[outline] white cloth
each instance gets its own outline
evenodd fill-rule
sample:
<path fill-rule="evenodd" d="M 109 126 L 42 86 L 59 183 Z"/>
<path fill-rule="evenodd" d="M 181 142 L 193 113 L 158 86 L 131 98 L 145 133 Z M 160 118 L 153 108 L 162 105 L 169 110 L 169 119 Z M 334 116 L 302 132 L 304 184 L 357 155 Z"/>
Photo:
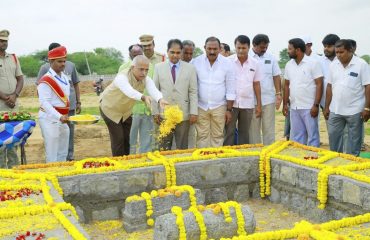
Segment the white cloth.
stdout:
<path fill-rule="evenodd" d="M 137 100 L 141 100 L 141 98 L 143 94 L 133 88 L 130 84 L 126 75 L 124 74 L 118 74 L 112 83 L 113 84 L 117 87 L 128 97 Z M 145 80 L 145 87 L 151 97 L 157 102 L 163 97 L 161 92 L 157 89 L 153 81 L 150 77 L 147 76 Z"/>
<path fill-rule="evenodd" d="M 237 108 L 246 109 L 250 109 L 254 108 L 256 104 L 255 99 L 255 94 L 253 86 L 253 82 L 259 82 L 263 77 L 258 61 L 251 57 L 248 58 L 242 65 L 238 58 L 236 54 L 233 55 L 228 58 L 231 60 L 234 70 L 236 81 L 236 97 L 234 102 L 233 107 Z"/>
<path fill-rule="evenodd" d="M 356 56 L 353 56 L 349 64 L 344 68 L 342 64 L 339 60 L 334 61 L 330 66 L 329 71 L 327 82 L 332 85 L 332 100 L 330 106 L 330 111 L 340 115 L 353 115 L 363 111 L 365 104 L 365 86 L 370 84 L 370 74 L 369 65 L 362 59 Z"/>
<path fill-rule="evenodd" d="M 311 109 L 314 103 L 316 94 L 316 86 L 315 79 L 323 76 L 320 64 L 319 62 L 314 60 L 310 57 L 304 56 L 300 63 L 297 65 L 295 59 L 291 59 L 286 65 L 284 79 L 289 80 L 290 96 L 290 103 L 292 109 Z"/>
<path fill-rule="evenodd" d="M 38 114 L 40 118 L 46 118 L 52 120 L 58 121 L 62 115 L 57 111 L 56 111 L 54 107 L 65 107 L 65 103 L 57 96 L 50 86 L 44 83 L 40 83 L 37 87 L 38 94 L 40 106 L 44 111 L 40 110 Z M 48 72 L 45 74 L 53 78 L 58 85 L 59 85 L 66 96 L 68 100 L 70 92 L 70 87 L 68 77 L 62 72 L 60 77 L 56 73 L 51 67 Z M 56 76 L 66 83 L 66 85 L 60 81 L 56 79 Z"/>
<path fill-rule="evenodd" d="M 326 96 L 327 82 L 329 71 L 330 64 L 335 61 L 338 61 L 336 57 L 333 60 L 333 61 L 328 58 L 324 55 L 320 57 L 320 60 L 321 66 L 324 78 L 323 81 L 323 93 L 322 98 L 320 104 L 323 107 L 325 107 Z"/>
<path fill-rule="evenodd" d="M 70 132 L 67 124 L 63 123 L 58 120 L 52 120 L 45 117 L 40 117 L 39 123 L 44 141 L 46 159 L 46 163 L 55 162 L 61 162 L 66 161 L 67 155 L 68 155 L 69 137 Z"/>
<path fill-rule="evenodd" d="M 224 105 L 226 105 L 226 100 L 235 100 L 236 95 L 235 90 L 235 83 L 236 85 L 235 77 L 232 65 L 230 60 L 226 58 L 219 54 L 216 60 L 212 66 L 211 66 L 206 54 L 203 54 L 194 59 L 192 64 L 195 66 L 197 72 L 198 82 L 198 104 L 200 108 L 206 111 L 209 109 L 214 109 Z"/>
<path fill-rule="evenodd" d="M 264 106 L 273 103 L 275 103 L 276 99 L 276 92 L 273 77 L 278 76 L 282 73 L 279 67 L 278 62 L 274 56 L 268 52 L 264 53 L 261 57 L 252 50 L 254 49 L 250 49 L 249 54 L 250 57 L 252 57 L 258 61 L 260 65 L 260 68 L 262 72 L 263 76 L 260 80 L 261 90 L 261 97 L 262 105 Z"/>

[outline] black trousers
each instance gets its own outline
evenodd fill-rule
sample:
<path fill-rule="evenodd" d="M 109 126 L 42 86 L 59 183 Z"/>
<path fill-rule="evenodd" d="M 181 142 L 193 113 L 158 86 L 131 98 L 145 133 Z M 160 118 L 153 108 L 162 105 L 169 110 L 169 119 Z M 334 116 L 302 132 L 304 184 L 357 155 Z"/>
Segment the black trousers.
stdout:
<path fill-rule="evenodd" d="M 118 124 L 113 121 L 106 116 L 100 108 L 100 113 L 108 128 L 110 137 L 111 145 L 112 156 L 118 156 L 129 155 L 130 151 L 129 139 L 130 137 L 130 131 L 132 122 L 132 118 L 131 116 L 123 122 L 121 118 L 120 122 Z"/>

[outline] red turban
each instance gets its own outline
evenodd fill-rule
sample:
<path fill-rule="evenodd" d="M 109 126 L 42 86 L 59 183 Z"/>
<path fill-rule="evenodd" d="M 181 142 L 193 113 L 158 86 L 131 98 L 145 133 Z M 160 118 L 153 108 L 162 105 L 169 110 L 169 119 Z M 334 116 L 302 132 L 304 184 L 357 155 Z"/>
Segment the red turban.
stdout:
<path fill-rule="evenodd" d="M 60 46 L 58 47 L 53 49 L 48 52 L 48 59 L 50 60 L 52 59 L 65 58 L 67 54 L 67 51 L 65 47 L 64 46 Z"/>

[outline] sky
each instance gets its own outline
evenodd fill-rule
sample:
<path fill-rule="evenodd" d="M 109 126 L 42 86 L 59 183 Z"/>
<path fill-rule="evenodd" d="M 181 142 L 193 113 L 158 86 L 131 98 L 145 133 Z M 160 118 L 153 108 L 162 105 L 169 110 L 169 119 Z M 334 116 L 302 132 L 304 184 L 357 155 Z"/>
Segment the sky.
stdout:
<path fill-rule="evenodd" d="M 6 29 L 10 31 L 9 46 L 7 52 L 23 55 L 46 49 L 51 42 L 58 42 L 66 46 L 69 52 L 84 51 L 90 51 L 98 47 L 112 47 L 118 49 L 127 57 L 128 48 L 131 44 L 138 43 L 138 37 L 143 34 L 151 34 L 155 36 L 156 51 L 165 54 L 168 40 L 174 38 L 193 40 L 197 46 L 203 49 L 205 39 L 210 36 L 216 36 L 223 42 L 228 44 L 234 49 L 233 43 L 236 36 L 241 34 L 246 35 L 252 40 L 255 35 L 259 33 L 267 34 L 270 39 L 269 51 L 278 58 L 280 50 L 287 47 L 290 38 L 310 36 L 313 42 L 313 52 L 322 54 L 322 38 L 329 33 L 335 33 L 341 38 L 350 38 L 357 41 L 357 55 L 370 54 L 370 0 L 252 0 L 185 0 L 181 1 L 155 0 L 66 0 L 59 1 L 51 0 L 0 0 L 1 11 L 0 18 L 0 29 Z"/>

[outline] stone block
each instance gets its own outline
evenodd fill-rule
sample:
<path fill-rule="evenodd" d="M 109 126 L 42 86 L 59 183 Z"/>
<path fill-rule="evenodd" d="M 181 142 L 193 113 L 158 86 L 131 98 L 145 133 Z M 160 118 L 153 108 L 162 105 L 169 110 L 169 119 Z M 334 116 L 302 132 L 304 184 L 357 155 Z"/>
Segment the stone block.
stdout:
<path fill-rule="evenodd" d="M 140 200 L 138 201 L 130 201 L 125 203 L 125 207 L 122 212 L 123 226 L 127 232 L 131 232 L 141 230 L 148 228 L 147 221 L 148 217 L 146 215 L 147 208 L 145 200 Z M 172 194 L 162 197 L 156 197 L 152 198 L 153 213 L 151 218 L 155 219 L 164 214 L 170 213 L 173 206 L 178 206 L 184 209 L 188 209 L 190 206 L 190 200 L 188 192 L 184 192 L 178 197 Z M 204 204 L 204 197 L 201 196 L 201 192 L 199 189 L 195 189 L 195 194 L 197 198 L 197 204 Z"/>
<path fill-rule="evenodd" d="M 308 168 L 304 167 L 300 167 L 297 171 L 297 179 L 296 183 L 297 187 L 302 188 L 311 192 L 316 192 L 317 188 L 317 183 L 318 171 L 315 169 Z"/>
<path fill-rule="evenodd" d="M 269 200 L 274 203 L 280 203 L 280 193 L 276 188 L 272 187 L 271 188 L 271 195 L 269 196 Z"/>
<path fill-rule="evenodd" d="M 85 223 L 85 219 L 84 212 L 82 208 L 78 206 L 74 206 L 75 209 L 79 219 L 79 222 L 84 223 Z"/>
<path fill-rule="evenodd" d="M 161 189 L 159 188 L 164 188 L 166 185 L 166 174 L 163 170 L 163 172 L 155 172 L 153 173 L 154 179 L 154 183 L 153 181 L 154 188 Z"/>
<path fill-rule="evenodd" d="M 237 223 L 234 208 L 230 208 L 230 214 L 233 220 L 231 223 L 226 223 L 224 216 L 222 213 L 215 215 L 212 210 L 207 210 L 202 213 L 207 230 L 207 239 L 212 239 L 229 238 L 237 235 Z M 178 227 L 176 224 L 176 216 L 171 213 L 160 216 L 157 218 L 155 223 L 154 230 L 154 239 L 159 240 L 175 240 L 179 239 L 179 232 Z M 187 237 L 188 240 L 192 240 L 199 239 L 200 233 L 199 227 L 194 216 L 191 212 L 185 211 L 183 213 L 184 217 L 184 221 Z M 247 233 L 250 234 L 254 232 L 256 224 L 254 216 L 252 211 L 248 206 L 244 205 L 242 208 L 242 210 L 245 222 L 244 226 Z"/>
<path fill-rule="evenodd" d="M 95 221 L 102 221 L 115 219 L 119 219 L 120 215 L 120 213 L 117 207 L 109 207 L 99 210 L 93 210 L 92 213 L 92 220 Z"/>
<path fill-rule="evenodd" d="M 205 190 L 205 203 L 208 204 L 212 203 L 223 202 L 228 200 L 227 193 L 227 191 L 225 187 L 220 187 L 222 188 L 214 188 Z"/>
<path fill-rule="evenodd" d="M 331 175 L 330 177 L 329 175 L 328 188 L 328 196 L 332 197 L 336 200 L 340 201 L 340 203 L 343 199 L 342 200 L 343 194 L 343 180 L 346 181 L 346 179 L 342 177 L 335 175 Z"/>
<path fill-rule="evenodd" d="M 261 198 L 260 191 L 260 186 L 258 182 L 254 184 L 249 185 L 252 186 L 252 197 L 255 198 L 259 199 Z"/>
<path fill-rule="evenodd" d="M 215 181 L 219 181 L 224 178 L 225 178 L 226 174 L 226 168 L 225 164 L 210 164 L 202 167 L 199 171 L 200 176 L 203 181 L 207 181 L 211 182 Z"/>
<path fill-rule="evenodd" d="M 249 199 L 249 185 L 247 184 L 241 184 L 243 185 L 238 185 L 235 190 L 233 198 L 235 201 L 240 202 L 247 201 L 245 200 Z"/>
<path fill-rule="evenodd" d="M 105 198 L 111 198 L 122 194 L 120 194 L 119 178 L 116 176 L 105 176 L 107 177 L 95 179 L 93 183 L 94 184 L 96 185 L 96 194 L 100 197 L 104 199 Z"/>
<path fill-rule="evenodd" d="M 297 169 L 293 168 L 295 167 L 287 166 L 281 166 L 279 180 L 294 186 L 296 185 L 297 177 Z"/>
<path fill-rule="evenodd" d="M 127 174 L 120 176 L 120 189 L 124 194 L 125 195 L 129 195 L 139 193 L 146 191 L 149 184 L 149 182 L 151 178 L 148 173 L 141 173 L 137 171 L 132 174 Z"/>
<path fill-rule="evenodd" d="M 63 181 L 59 181 L 59 183 L 61 187 L 63 190 L 63 195 L 67 197 L 75 195 L 78 195 L 80 191 L 80 186 L 79 179 L 70 179 L 72 180 Z"/>
<path fill-rule="evenodd" d="M 234 183 L 242 182 L 247 183 L 254 182 L 258 181 L 259 177 L 259 172 L 255 170 L 258 169 L 258 159 L 256 158 L 249 157 L 247 158 L 241 158 L 233 159 L 229 163 L 227 171 L 227 178 L 229 183 L 233 182 Z"/>
<path fill-rule="evenodd" d="M 271 178 L 275 181 L 280 179 L 280 167 L 279 160 L 273 159 L 271 159 Z"/>
<path fill-rule="evenodd" d="M 350 180 L 351 181 L 343 181 L 343 202 L 351 203 L 360 206 L 362 206 L 361 201 L 361 190 L 359 186 L 355 184 L 354 183 L 354 182 Z"/>
<path fill-rule="evenodd" d="M 364 188 L 362 192 L 361 190 L 362 200 L 362 205 L 365 210 L 367 210 L 367 212 L 370 212 L 370 189 L 366 188 Z"/>

